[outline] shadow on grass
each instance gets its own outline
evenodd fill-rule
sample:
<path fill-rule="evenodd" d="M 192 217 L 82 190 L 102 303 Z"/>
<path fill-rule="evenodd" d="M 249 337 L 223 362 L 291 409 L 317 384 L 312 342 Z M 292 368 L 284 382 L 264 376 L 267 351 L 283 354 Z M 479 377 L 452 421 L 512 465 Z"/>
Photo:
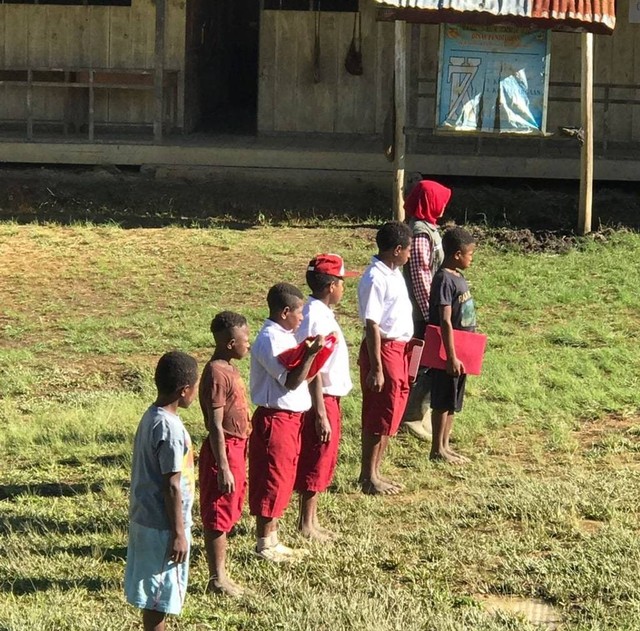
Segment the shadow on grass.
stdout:
<path fill-rule="evenodd" d="M 60 554 L 65 554 L 82 558 L 89 557 L 94 557 L 106 562 L 122 562 L 126 561 L 127 553 L 127 547 L 124 546 L 105 549 L 94 546 L 54 546 L 41 550 L 49 556 Z"/>
<path fill-rule="evenodd" d="M 32 495 L 42 497 L 66 497 L 86 494 L 91 492 L 96 493 L 104 492 L 105 482 L 85 483 L 73 483 L 53 482 L 54 483 L 18 484 L 0 485 L 0 500 L 12 500 L 21 495 Z M 129 481 L 122 481 L 122 488 L 129 488 Z"/>
<path fill-rule="evenodd" d="M 100 519 L 87 519 L 70 521 L 63 519 L 55 519 L 40 517 L 33 517 L 13 515 L 0 517 L 0 534 L 25 533 L 47 534 L 51 533 L 64 534 L 111 533 L 127 528 L 127 521 L 126 516 L 121 519 L 106 514 Z"/>
<path fill-rule="evenodd" d="M 9 582 L 0 582 L 0 591 L 4 592 L 11 593 L 17 596 L 26 595 L 44 591 L 54 588 L 63 591 L 69 591 L 83 588 L 90 592 L 100 592 L 114 588 L 114 580 L 107 581 L 97 577 L 92 577 L 73 580 L 56 580 L 41 578 L 18 578 Z"/>

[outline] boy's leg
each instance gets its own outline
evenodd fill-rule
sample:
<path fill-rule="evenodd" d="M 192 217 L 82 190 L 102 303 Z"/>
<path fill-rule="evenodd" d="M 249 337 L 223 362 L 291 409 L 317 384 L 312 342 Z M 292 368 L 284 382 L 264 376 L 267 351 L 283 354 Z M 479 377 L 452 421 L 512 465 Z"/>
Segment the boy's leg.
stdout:
<path fill-rule="evenodd" d="M 450 437 L 452 430 L 453 422 L 454 424 L 455 413 L 452 412 L 447 415 L 447 418 L 444 435 L 444 448 L 447 453 L 454 458 L 460 463 L 465 463 L 469 462 L 469 459 L 453 450 L 450 446 Z"/>
<path fill-rule="evenodd" d="M 219 593 L 231 596 L 240 596 L 243 592 L 243 588 L 227 577 L 226 571 L 227 534 L 225 532 L 204 528 L 204 536 L 205 548 L 209 571 L 209 580 L 207 588 L 207 592 Z"/>
<path fill-rule="evenodd" d="M 318 493 L 314 491 L 304 490 L 299 491 L 300 503 L 298 526 L 299 530 L 305 536 L 323 542 L 327 541 L 329 537 L 318 528 L 317 521 L 317 515 Z"/>
<path fill-rule="evenodd" d="M 375 434 L 371 434 L 363 430 L 362 433 L 362 460 L 361 471 L 359 481 L 361 485 L 363 492 L 367 494 L 398 494 L 399 488 L 388 482 L 379 478 L 379 469 L 382 458 L 388 442 L 389 436 Z"/>
<path fill-rule="evenodd" d="M 142 614 L 144 631 L 165 631 L 165 620 L 166 616 L 165 612 L 143 609 Z"/>

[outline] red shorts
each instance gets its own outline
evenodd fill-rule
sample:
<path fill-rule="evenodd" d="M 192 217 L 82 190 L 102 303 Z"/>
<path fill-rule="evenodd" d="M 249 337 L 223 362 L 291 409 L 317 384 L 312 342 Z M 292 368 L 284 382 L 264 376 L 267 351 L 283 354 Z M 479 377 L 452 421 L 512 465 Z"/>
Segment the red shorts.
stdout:
<path fill-rule="evenodd" d="M 362 429 L 366 434 L 394 436 L 397 432 L 405 410 L 409 393 L 408 365 L 407 344 L 396 340 L 382 340 L 381 349 L 381 356 L 384 378 L 384 384 L 381 392 L 373 392 L 366 385 L 366 378 L 370 370 L 370 363 L 367 349 L 366 340 L 362 341 L 358 362 L 360 369 L 360 379 L 362 391 Z"/>
<path fill-rule="evenodd" d="M 315 427 L 316 415 L 314 408 L 304 414 L 302 434 L 301 451 L 298 466 L 295 488 L 298 491 L 322 492 L 326 490 L 332 481 L 337 463 L 339 442 L 341 433 L 341 421 L 340 398 L 324 394 L 323 398 L 328 420 L 331 427 L 331 437 L 329 442 L 323 443 L 319 441 Z"/>
<path fill-rule="evenodd" d="M 208 437 L 204 442 L 200 451 L 199 468 L 200 494 L 200 509 L 202 522 L 205 529 L 223 532 L 229 532 L 241 517 L 247 487 L 246 464 L 247 438 L 225 436 L 225 443 L 226 453 L 231 472 L 235 480 L 235 491 L 231 493 L 224 493 L 219 490 L 217 477 L 219 469 L 214 457 Z"/>
<path fill-rule="evenodd" d="M 259 407 L 255 410 L 252 420 L 253 427 L 249 442 L 249 503 L 251 515 L 269 518 L 278 518 L 283 514 L 290 500 L 293 491 L 300 450 L 300 441 L 303 413 Z"/>

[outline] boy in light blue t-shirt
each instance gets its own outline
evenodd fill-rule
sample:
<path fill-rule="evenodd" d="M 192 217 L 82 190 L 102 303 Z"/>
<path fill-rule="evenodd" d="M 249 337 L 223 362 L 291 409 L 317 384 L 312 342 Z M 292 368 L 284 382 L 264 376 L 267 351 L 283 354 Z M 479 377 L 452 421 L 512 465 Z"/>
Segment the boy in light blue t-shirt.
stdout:
<path fill-rule="evenodd" d="M 179 408 L 188 408 L 198 393 L 198 369 L 196 360 L 182 352 L 174 351 L 161 356 L 155 371 L 155 381 L 158 393 L 156 401 L 143 415 L 135 435 L 132 464 L 129 516 L 129 534 L 125 580 L 125 594 L 129 603 L 143 610 L 144 630 L 164 631 L 166 614 L 177 614 L 181 611 L 187 587 L 190 544 L 191 515 L 195 486 L 192 442 L 189 435 L 177 413 Z"/>

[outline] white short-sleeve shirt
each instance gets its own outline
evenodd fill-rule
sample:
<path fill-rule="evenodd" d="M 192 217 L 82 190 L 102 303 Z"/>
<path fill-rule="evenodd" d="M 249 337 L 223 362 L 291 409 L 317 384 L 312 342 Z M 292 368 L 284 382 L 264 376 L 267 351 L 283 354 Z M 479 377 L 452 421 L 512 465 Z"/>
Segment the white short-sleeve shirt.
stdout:
<path fill-rule="evenodd" d="M 297 342 L 293 331 L 288 330 L 272 320 L 266 319 L 251 348 L 250 379 L 250 391 L 252 402 L 256 405 L 276 409 L 286 410 L 294 412 L 303 412 L 311 408 L 311 398 L 306 380 L 294 390 L 289 390 L 284 386 L 288 373 L 284 366 L 277 357 L 281 353 L 296 346 Z"/>
<path fill-rule="evenodd" d="M 303 310 L 304 319 L 295 336 L 299 342 L 310 336 L 325 335 L 336 332 L 338 343 L 319 373 L 322 380 L 324 394 L 340 397 L 347 395 L 353 387 L 349 370 L 349 359 L 348 350 L 344 336 L 332 310 L 320 300 L 310 297 L 306 303 Z"/>
<path fill-rule="evenodd" d="M 363 323 L 370 320 L 378 324 L 382 338 L 403 341 L 409 341 L 413 334 L 412 306 L 404 278 L 400 268 L 392 269 L 379 259 L 374 256 L 359 282 L 358 291 L 359 313 L 360 318 Z"/>

